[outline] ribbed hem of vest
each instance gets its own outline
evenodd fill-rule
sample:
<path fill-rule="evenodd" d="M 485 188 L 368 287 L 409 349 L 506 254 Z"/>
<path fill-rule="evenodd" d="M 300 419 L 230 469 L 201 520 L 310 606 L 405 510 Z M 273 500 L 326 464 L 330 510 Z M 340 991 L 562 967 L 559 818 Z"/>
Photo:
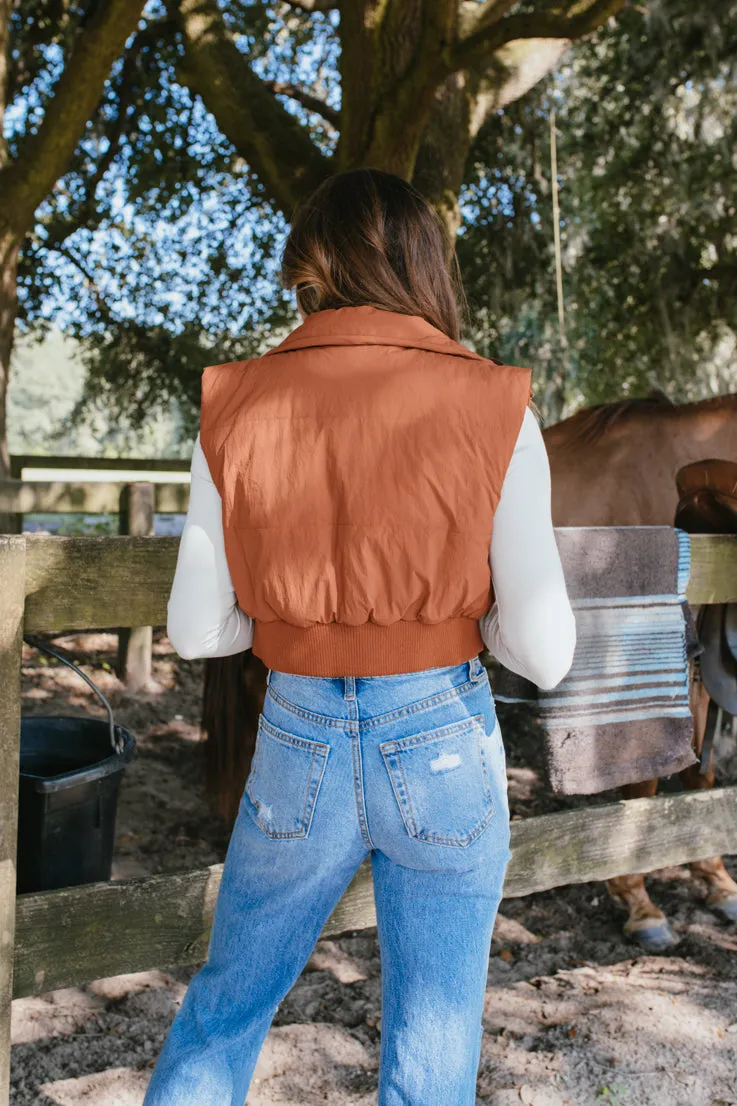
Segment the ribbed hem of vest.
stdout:
<path fill-rule="evenodd" d="M 485 648 L 477 618 L 454 618 L 433 624 L 405 619 L 385 626 L 370 622 L 354 626 L 341 623 L 319 623 L 303 628 L 278 620 L 266 622 L 255 621 L 252 651 L 270 669 L 292 674 L 325 677 L 395 675 L 460 664 L 476 656 Z"/>

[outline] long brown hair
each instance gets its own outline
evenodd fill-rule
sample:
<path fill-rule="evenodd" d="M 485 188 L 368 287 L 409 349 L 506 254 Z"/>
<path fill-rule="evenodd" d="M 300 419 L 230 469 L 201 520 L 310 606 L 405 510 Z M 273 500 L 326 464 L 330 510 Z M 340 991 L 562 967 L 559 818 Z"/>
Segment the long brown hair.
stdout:
<path fill-rule="evenodd" d="M 281 281 L 286 290 L 295 287 L 298 305 L 306 316 L 327 308 L 363 305 L 421 317 L 458 342 L 463 318 L 468 310 L 454 247 L 439 216 L 416 188 L 400 176 L 373 168 L 358 168 L 330 175 L 296 211 L 282 257 Z"/>

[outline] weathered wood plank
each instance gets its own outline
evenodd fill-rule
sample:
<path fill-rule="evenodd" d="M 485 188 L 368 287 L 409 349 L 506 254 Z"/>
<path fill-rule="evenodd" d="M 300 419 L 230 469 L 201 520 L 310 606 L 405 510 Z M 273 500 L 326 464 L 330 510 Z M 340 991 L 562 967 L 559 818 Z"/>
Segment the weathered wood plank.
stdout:
<path fill-rule="evenodd" d="M 46 513 L 114 514 L 118 512 L 120 494 L 126 484 L 104 481 L 96 482 L 72 483 L 64 481 L 35 482 L 0 480 L 0 512 L 26 514 L 39 512 Z M 155 509 L 158 514 L 175 513 L 186 513 L 189 503 L 189 484 L 162 483 L 153 485 Z"/>
<path fill-rule="evenodd" d="M 98 629 L 144 625 L 161 626 L 166 624 L 166 607 L 174 573 L 179 539 L 175 537 L 140 538 L 119 536 L 73 538 L 27 534 L 26 603 L 26 629 L 35 632 L 47 632 L 71 629 Z"/>
<path fill-rule="evenodd" d="M 93 884 L 48 892 L 17 896 L 15 962 L 15 997 L 66 986 L 72 980 L 80 981 L 152 968 L 156 959 L 168 965 L 194 963 L 204 959 L 222 868 L 219 864 L 206 869 L 179 875 L 163 875 L 142 879 Z"/>
<path fill-rule="evenodd" d="M 10 1018 L 13 989 L 13 952 L 15 921 L 16 859 L 21 702 L 21 668 L 24 598 L 25 542 L 22 536 L 0 535 L 0 1102 L 7 1102 L 9 1094 Z"/>
<path fill-rule="evenodd" d="M 511 822 L 514 859 L 510 864 L 504 890 L 506 897 L 518 897 L 559 886 L 605 879 L 618 875 L 646 872 L 713 856 L 737 853 L 737 786 L 717 789 L 631 800 Z"/>
<path fill-rule="evenodd" d="M 171 472 L 190 472 L 191 462 L 185 459 L 115 458 L 26 455 L 12 455 L 10 461 L 12 475 L 20 477 L 24 468 L 73 469 L 85 469 L 103 471 L 108 470 L 150 472 L 156 471 Z"/>
<path fill-rule="evenodd" d="M 689 601 L 693 606 L 709 603 L 718 603 L 737 602 L 737 536 L 723 535 L 691 535 L 691 572 L 687 595 Z"/>
<path fill-rule="evenodd" d="M 214 904 L 222 870 L 220 865 L 185 874 L 85 886 L 18 897 L 15 993 L 20 996 L 117 974 L 204 960 Z M 518 897 L 560 886 L 659 868 L 724 853 L 737 852 L 737 787 L 627 801 L 512 822 L 512 854 L 504 889 L 506 897 Z M 323 937 L 376 924 L 369 859 L 359 867 L 349 888 L 323 930 Z"/>
<path fill-rule="evenodd" d="M 178 538 L 128 538 L 124 537 L 72 538 L 26 535 L 28 543 L 27 592 L 27 629 L 41 631 L 138 625 L 165 625 L 166 605 L 175 568 Z M 693 558 L 691 578 L 687 594 L 692 603 L 737 601 L 737 538 L 708 535 L 693 537 Z"/>

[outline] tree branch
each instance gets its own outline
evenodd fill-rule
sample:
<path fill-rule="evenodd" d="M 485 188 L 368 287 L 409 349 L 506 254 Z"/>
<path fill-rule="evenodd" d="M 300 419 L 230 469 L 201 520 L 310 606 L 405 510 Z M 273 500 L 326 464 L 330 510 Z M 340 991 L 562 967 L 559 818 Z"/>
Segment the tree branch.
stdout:
<path fill-rule="evenodd" d="M 593 31 L 624 6 L 626 0 L 581 0 L 569 6 L 568 12 L 543 10 L 509 15 L 502 19 L 491 18 L 495 6 L 487 10 L 487 18 L 469 34 L 444 52 L 443 60 L 449 72 L 461 69 L 486 67 L 494 53 L 508 43 L 528 39 L 562 39 L 573 41 Z"/>
<path fill-rule="evenodd" d="M 539 39 L 529 38 L 509 42 L 494 53 L 481 76 L 470 122 L 470 139 L 474 138 L 487 119 L 521 97 L 556 67 L 560 59 L 570 46 L 570 39 Z"/>
<path fill-rule="evenodd" d="M 202 98 L 224 135 L 230 140 L 258 177 L 270 197 L 289 219 L 295 207 L 321 183 L 331 170 L 331 161 L 321 153 L 297 119 L 287 111 L 252 70 L 225 26 L 216 0 L 180 0 L 177 17 L 184 38 L 186 53 L 185 80 Z"/>
<path fill-rule="evenodd" d="M 121 52 L 126 40 L 135 31 L 145 0 L 108 0 L 98 6 L 96 12 L 77 37 L 73 50 L 52 92 L 38 130 L 23 140 L 17 161 L 3 170 L 3 205 L 10 214 L 15 231 L 23 234 L 31 224 L 36 209 L 66 170 L 87 124 L 97 105 L 114 61 Z"/>
<path fill-rule="evenodd" d="M 481 6 L 475 1 L 471 3 L 463 2 L 459 10 L 457 25 L 459 33 L 458 39 L 467 39 L 470 35 L 478 33 L 498 22 L 514 7 L 518 0 L 486 0 Z"/>
<path fill-rule="evenodd" d="M 386 2 L 376 0 L 374 10 L 373 50 L 375 62 L 369 85 L 353 80 L 353 110 L 373 93 L 366 121 L 366 144 L 358 150 L 359 163 L 380 165 L 383 169 L 411 179 L 423 130 L 431 113 L 438 90 L 449 75 L 443 72 L 442 53 L 447 44 L 453 41 L 458 13 L 458 0 L 390 0 Z"/>
<path fill-rule="evenodd" d="M 264 80 L 263 85 L 272 92 L 285 95 L 301 104 L 309 111 L 318 113 L 337 130 L 340 126 L 340 112 L 326 103 L 320 98 L 292 84 L 285 82 Z"/>
<path fill-rule="evenodd" d="M 0 170 L 4 167 L 8 159 L 8 150 L 4 130 L 4 118 L 9 93 L 10 49 L 10 23 L 13 7 L 13 0 L 0 0 Z"/>
<path fill-rule="evenodd" d="M 316 12 L 323 12 L 334 9 L 338 6 L 337 0 L 283 0 L 290 6 L 309 13 Z"/>
<path fill-rule="evenodd" d="M 118 153 L 120 143 L 131 115 L 137 88 L 136 78 L 140 55 L 144 50 L 156 46 L 166 32 L 174 30 L 174 24 L 166 17 L 146 25 L 136 36 L 126 54 L 112 98 L 117 108 L 117 113 L 102 133 L 107 139 L 107 147 L 91 173 L 84 181 L 84 196 L 78 201 L 69 196 L 69 202 L 64 211 L 52 224 L 54 232 L 45 243 L 46 249 L 57 248 L 82 225 L 91 226 L 98 225 L 103 213 L 96 208 L 97 189 Z"/>
<path fill-rule="evenodd" d="M 101 315 L 109 325 L 120 321 L 107 303 L 92 274 L 73 251 L 59 243 L 43 243 L 44 248 L 56 253 L 63 257 L 75 267 L 85 278 L 85 283 L 93 296 Z"/>

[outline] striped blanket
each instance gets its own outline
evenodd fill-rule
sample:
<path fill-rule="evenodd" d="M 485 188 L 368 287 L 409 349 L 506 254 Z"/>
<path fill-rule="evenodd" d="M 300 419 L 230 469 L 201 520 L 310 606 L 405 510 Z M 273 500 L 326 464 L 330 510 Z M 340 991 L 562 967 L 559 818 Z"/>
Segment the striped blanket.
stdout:
<path fill-rule="evenodd" d="M 697 761 L 691 746 L 693 723 L 689 707 L 688 659 L 700 652 L 685 594 L 690 568 L 689 534 L 671 527 L 639 527 L 556 528 L 556 535 L 568 591 L 576 619 L 577 643 L 570 672 L 553 690 L 542 690 L 500 665 L 493 681 L 495 699 L 504 702 L 537 701 L 545 738 L 550 786 L 559 793 L 590 794 L 638 781 L 664 777 Z"/>

